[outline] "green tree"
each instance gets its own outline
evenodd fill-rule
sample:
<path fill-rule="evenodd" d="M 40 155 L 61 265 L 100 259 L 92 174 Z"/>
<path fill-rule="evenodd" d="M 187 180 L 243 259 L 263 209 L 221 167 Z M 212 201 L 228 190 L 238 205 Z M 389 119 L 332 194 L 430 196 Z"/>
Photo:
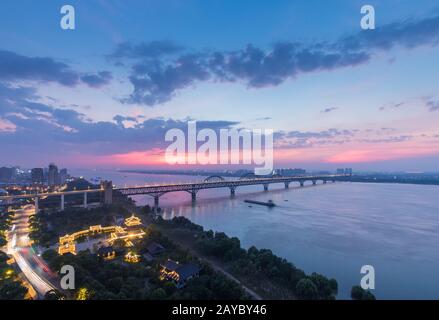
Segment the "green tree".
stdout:
<path fill-rule="evenodd" d="M 149 298 L 152 300 L 162 300 L 166 299 L 167 296 L 165 290 L 161 288 L 154 289 L 151 293 Z"/>
<path fill-rule="evenodd" d="M 174 283 L 170 281 L 166 281 L 168 282 L 164 283 L 163 288 L 168 296 L 172 295 L 176 290 L 176 287 Z"/>
<path fill-rule="evenodd" d="M 353 286 L 351 290 L 351 298 L 354 300 L 374 300 L 376 299 L 374 295 L 368 290 L 366 290 L 357 285 L 355 286 Z"/>
<path fill-rule="evenodd" d="M 6 245 L 7 243 L 7 242 L 3 235 L 0 235 L 0 247 L 2 247 Z"/>
<path fill-rule="evenodd" d="M 26 288 L 20 284 L 22 283 L 11 281 L 13 280 L 7 280 L 0 284 L 0 300 L 22 300 L 27 292 L 27 288 Z"/>
<path fill-rule="evenodd" d="M 295 290 L 297 298 L 303 300 L 312 300 L 317 298 L 318 296 L 318 290 L 315 284 L 310 279 L 306 278 L 299 280 L 296 286 L 296 290 Z"/>

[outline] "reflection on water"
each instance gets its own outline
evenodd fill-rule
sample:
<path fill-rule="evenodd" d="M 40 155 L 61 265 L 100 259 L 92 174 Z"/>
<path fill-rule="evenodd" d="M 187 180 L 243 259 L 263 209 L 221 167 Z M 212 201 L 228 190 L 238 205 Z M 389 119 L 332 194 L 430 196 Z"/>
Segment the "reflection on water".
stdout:
<path fill-rule="evenodd" d="M 165 218 L 182 215 L 209 229 L 226 232 L 229 236 L 237 236 L 245 248 L 254 245 L 259 248 L 269 248 L 276 254 L 287 259 L 308 272 L 316 271 L 338 280 L 340 289 L 339 298 L 348 298 L 351 286 L 360 283 L 360 266 L 368 264 L 375 266 L 376 276 L 376 289 L 374 293 L 379 298 L 412 299 L 439 299 L 439 219 L 438 186 L 402 185 L 392 184 L 328 183 L 327 185 L 309 186 L 303 188 L 293 187 L 285 191 L 282 184 L 270 185 L 270 192 L 263 192 L 263 186 L 237 187 L 235 198 L 230 198 L 229 189 L 203 190 L 198 193 L 196 204 L 192 203 L 190 195 L 185 192 L 164 194 L 159 200 Z M 119 185 L 133 185 L 137 184 L 202 180 L 202 177 L 161 175 L 123 174 L 114 172 L 99 172 L 99 176 L 106 177 Z M 274 208 L 245 204 L 245 199 L 265 201 L 272 200 L 278 205 Z M 141 204 L 153 204 L 153 197 L 139 195 L 135 199 Z"/>

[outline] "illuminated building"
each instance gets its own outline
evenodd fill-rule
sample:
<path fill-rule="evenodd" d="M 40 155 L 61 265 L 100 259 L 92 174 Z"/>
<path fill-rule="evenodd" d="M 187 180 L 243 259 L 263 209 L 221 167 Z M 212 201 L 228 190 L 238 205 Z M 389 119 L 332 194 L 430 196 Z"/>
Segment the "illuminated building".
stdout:
<path fill-rule="evenodd" d="M 124 258 L 125 261 L 131 263 L 138 263 L 139 261 L 140 256 L 130 251 L 130 252 L 127 253 Z"/>
<path fill-rule="evenodd" d="M 59 245 L 58 252 L 59 255 L 63 255 L 69 253 L 76 254 L 76 244 L 73 242 L 67 242 L 69 243 L 61 244 Z"/>
<path fill-rule="evenodd" d="M 141 219 L 133 215 L 132 216 L 126 219 L 125 220 L 124 224 L 128 227 L 138 226 L 142 224 Z"/>
<path fill-rule="evenodd" d="M 87 300 L 89 297 L 89 292 L 87 288 L 80 288 L 78 291 L 77 295 L 76 300 Z"/>
<path fill-rule="evenodd" d="M 102 258 L 106 260 L 111 260 L 115 258 L 116 257 L 116 253 L 113 247 L 112 246 L 109 246 L 105 247 L 100 247 L 97 252 L 97 255 Z"/>
<path fill-rule="evenodd" d="M 200 271 L 200 267 L 198 265 L 190 263 L 188 264 L 182 265 L 177 262 L 170 260 L 168 260 L 165 264 L 161 266 L 160 277 L 161 280 L 166 280 L 174 282 L 177 288 L 181 288 L 185 286 L 188 281 L 193 278 L 198 276 Z"/>
<path fill-rule="evenodd" d="M 144 237 L 145 233 L 142 229 L 139 228 L 133 229 L 129 227 L 125 228 L 120 226 L 111 226 L 103 227 L 100 225 L 96 225 L 94 226 L 90 226 L 89 229 L 79 231 L 72 234 L 71 235 L 67 234 L 59 238 L 59 244 L 58 253 L 61 255 L 68 253 L 76 254 L 76 248 L 75 241 L 79 238 L 86 236 L 90 236 L 103 233 L 110 233 L 110 236 L 107 243 L 113 244 L 115 240 L 121 239 L 125 241 L 125 245 L 128 247 L 133 246 L 132 240 L 136 239 L 140 239 Z M 131 226 L 137 226 L 141 224 L 141 220 L 133 215 L 130 218 L 126 219 Z"/>

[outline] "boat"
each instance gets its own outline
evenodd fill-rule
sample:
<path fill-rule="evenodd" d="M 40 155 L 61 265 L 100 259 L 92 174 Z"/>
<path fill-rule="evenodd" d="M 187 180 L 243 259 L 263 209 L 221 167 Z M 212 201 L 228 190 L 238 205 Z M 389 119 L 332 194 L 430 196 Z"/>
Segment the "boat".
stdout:
<path fill-rule="evenodd" d="M 273 207 L 276 206 L 273 202 L 272 200 L 268 200 L 268 202 L 264 202 L 252 200 L 244 200 L 244 202 L 254 204 L 261 205 L 269 207 Z"/>

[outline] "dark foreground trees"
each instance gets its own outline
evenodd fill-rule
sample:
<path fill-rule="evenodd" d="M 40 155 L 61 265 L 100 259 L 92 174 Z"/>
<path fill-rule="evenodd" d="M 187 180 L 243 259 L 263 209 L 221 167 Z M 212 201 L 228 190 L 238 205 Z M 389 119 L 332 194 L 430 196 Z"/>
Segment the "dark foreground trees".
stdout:
<path fill-rule="evenodd" d="M 374 300 L 376 299 L 374 295 L 368 290 L 364 290 L 364 289 L 357 285 L 358 286 L 353 286 L 351 290 L 351 298 L 354 300 Z"/>
<path fill-rule="evenodd" d="M 27 288 L 21 285 L 21 282 L 16 279 L 15 271 L 5 262 L 9 259 L 6 254 L 0 251 L 0 300 L 23 300 L 27 292 Z"/>
<path fill-rule="evenodd" d="M 286 260 L 275 255 L 268 249 L 258 249 L 253 246 L 246 250 L 241 247 L 239 238 L 233 237 L 228 237 L 224 232 L 203 231 L 202 227 L 193 223 L 189 220 L 183 217 L 177 217 L 171 220 L 159 220 L 159 223 L 176 228 L 184 228 L 192 231 L 197 234 L 197 246 L 200 251 L 205 254 L 216 258 L 224 262 L 230 269 L 233 274 L 245 278 L 251 278 L 258 282 L 264 278 L 282 290 L 287 290 L 293 293 L 295 298 L 302 299 L 334 299 L 338 291 L 338 285 L 336 279 L 329 279 L 322 275 L 315 273 L 309 275 Z"/>

